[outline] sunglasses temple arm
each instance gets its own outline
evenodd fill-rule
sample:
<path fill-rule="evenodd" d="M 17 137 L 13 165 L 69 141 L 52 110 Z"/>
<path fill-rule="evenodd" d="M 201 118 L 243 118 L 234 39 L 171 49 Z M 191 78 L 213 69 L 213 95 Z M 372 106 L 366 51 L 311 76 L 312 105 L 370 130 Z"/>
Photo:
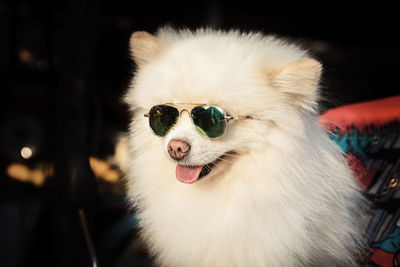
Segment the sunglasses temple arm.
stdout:
<path fill-rule="evenodd" d="M 149 113 L 145 113 L 147 114 L 144 114 L 144 117 L 149 117 Z"/>
<path fill-rule="evenodd" d="M 250 116 L 234 116 L 236 117 L 231 116 L 227 115 L 229 116 L 225 116 L 225 118 L 227 121 L 234 120 L 241 120 L 250 119 L 254 119 Z"/>
<path fill-rule="evenodd" d="M 231 121 L 230 120 L 234 119 L 234 117 L 227 115 L 226 114 L 225 118 L 227 121 Z"/>

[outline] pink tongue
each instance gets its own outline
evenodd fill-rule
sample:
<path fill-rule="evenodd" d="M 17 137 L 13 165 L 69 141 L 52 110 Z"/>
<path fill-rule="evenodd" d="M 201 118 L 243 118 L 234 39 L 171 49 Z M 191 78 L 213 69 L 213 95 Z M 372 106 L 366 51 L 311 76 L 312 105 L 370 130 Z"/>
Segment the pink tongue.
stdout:
<path fill-rule="evenodd" d="M 176 168 L 176 176 L 179 181 L 185 183 L 193 183 L 197 181 L 201 172 L 202 168 L 202 166 L 194 167 L 188 167 L 181 165 L 178 164 Z"/>

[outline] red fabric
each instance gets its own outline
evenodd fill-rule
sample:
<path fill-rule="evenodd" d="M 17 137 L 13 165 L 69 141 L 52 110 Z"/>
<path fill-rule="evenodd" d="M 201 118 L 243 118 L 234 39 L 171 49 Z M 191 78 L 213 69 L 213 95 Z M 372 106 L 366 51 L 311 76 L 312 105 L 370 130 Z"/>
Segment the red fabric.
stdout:
<path fill-rule="evenodd" d="M 354 174 L 358 179 L 358 180 L 364 188 L 364 189 L 368 188 L 373 179 L 376 172 L 376 170 L 372 169 L 372 168 L 367 171 L 363 163 L 357 157 L 350 153 L 347 156 L 347 161 L 350 167 Z"/>
<path fill-rule="evenodd" d="M 392 267 L 393 265 L 393 259 L 394 255 L 383 250 L 379 249 L 373 249 L 373 253 L 370 259 L 374 262 L 378 264 L 382 267 Z"/>
<path fill-rule="evenodd" d="M 383 125 L 390 122 L 395 118 L 400 118 L 400 95 L 383 99 L 347 105 L 331 109 L 325 112 L 320 118 L 320 123 L 329 129 L 329 128 L 344 127 L 352 125 L 356 127 L 361 134 L 366 125 Z"/>

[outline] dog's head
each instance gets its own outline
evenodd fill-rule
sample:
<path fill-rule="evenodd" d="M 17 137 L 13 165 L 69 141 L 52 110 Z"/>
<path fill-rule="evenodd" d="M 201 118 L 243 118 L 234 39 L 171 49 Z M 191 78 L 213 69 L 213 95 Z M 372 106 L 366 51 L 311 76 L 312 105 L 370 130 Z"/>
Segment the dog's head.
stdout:
<path fill-rule="evenodd" d="M 203 30 L 196 32 L 182 31 L 178 32 L 164 27 L 155 36 L 145 32 L 136 32 L 132 34 L 130 41 L 132 55 L 137 65 L 137 71 L 125 99 L 135 114 L 132 130 L 135 140 L 132 144 L 135 157 L 140 157 L 142 153 L 155 158 L 160 154 L 176 167 L 172 170 L 163 170 L 174 172 L 179 181 L 186 183 L 193 183 L 204 177 L 215 176 L 229 169 L 242 154 L 255 150 L 262 150 L 272 143 L 278 146 L 290 141 L 281 136 L 300 133 L 304 131 L 301 117 L 305 114 L 316 111 L 317 89 L 322 66 L 315 60 L 308 57 L 307 52 L 296 46 L 287 44 L 273 37 L 265 37 L 259 34 L 242 34 L 236 31 L 226 32 Z M 206 138 L 197 131 L 191 117 L 190 108 L 179 109 L 179 118 L 163 137 L 153 135 L 149 125 L 149 119 L 144 117 L 154 105 L 167 104 L 198 104 L 213 105 L 222 109 L 230 120 L 226 120 L 226 131 L 218 138 Z"/>

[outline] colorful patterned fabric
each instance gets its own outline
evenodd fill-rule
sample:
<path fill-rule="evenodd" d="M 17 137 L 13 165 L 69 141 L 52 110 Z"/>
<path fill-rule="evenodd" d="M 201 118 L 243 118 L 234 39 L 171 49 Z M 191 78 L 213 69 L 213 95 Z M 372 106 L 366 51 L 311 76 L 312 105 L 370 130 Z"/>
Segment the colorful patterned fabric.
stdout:
<path fill-rule="evenodd" d="M 372 266 L 379 267 L 400 266 L 400 144 L 400 95 L 390 98 L 343 106 L 329 110 L 321 116 L 320 122 L 329 133 L 331 138 L 338 144 L 346 155 L 349 165 L 365 189 L 365 194 L 371 202 L 371 207 L 367 215 L 369 220 L 366 231 L 366 237 L 370 248 L 361 266 Z"/>

